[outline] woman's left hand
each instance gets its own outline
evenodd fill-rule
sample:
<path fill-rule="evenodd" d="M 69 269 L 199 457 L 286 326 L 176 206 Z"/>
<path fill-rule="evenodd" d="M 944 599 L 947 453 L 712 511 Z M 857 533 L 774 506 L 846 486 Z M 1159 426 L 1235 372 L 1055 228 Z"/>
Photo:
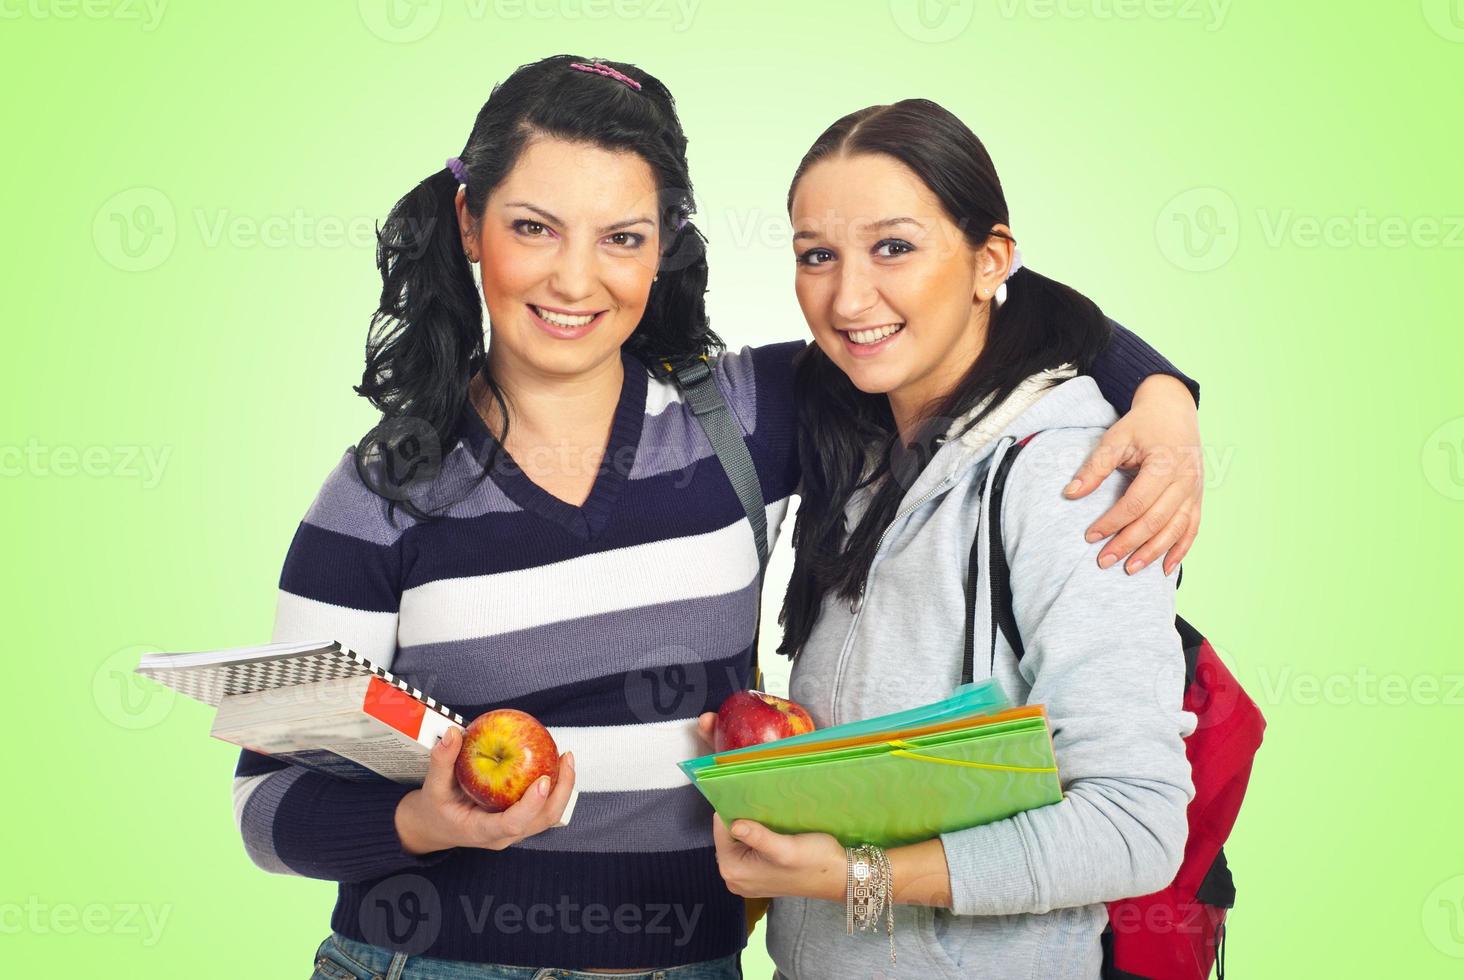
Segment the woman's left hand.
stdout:
<path fill-rule="evenodd" d="M 1204 477 L 1197 408 L 1189 389 L 1177 379 L 1163 374 L 1144 379 L 1135 394 L 1130 412 L 1111 427 L 1064 492 L 1070 498 L 1085 496 L 1102 483 L 1116 468 L 1138 468 L 1138 473 L 1120 500 L 1092 525 L 1086 534 L 1089 543 L 1113 536 L 1097 557 L 1101 567 L 1107 568 L 1128 557 L 1124 569 L 1132 575 L 1165 554 L 1164 573 L 1170 575 L 1189 551 L 1199 530 Z"/>
<path fill-rule="evenodd" d="M 845 850 L 833 836 L 823 833 L 779 834 L 756 822 L 744 818 L 734 821 L 730 832 L 720 816 L 713 814 L 713 831 L 719 868 L 729 891 L 746 898 L 805 897 L 844 902 L 847 882 L 847 862 Z"/>

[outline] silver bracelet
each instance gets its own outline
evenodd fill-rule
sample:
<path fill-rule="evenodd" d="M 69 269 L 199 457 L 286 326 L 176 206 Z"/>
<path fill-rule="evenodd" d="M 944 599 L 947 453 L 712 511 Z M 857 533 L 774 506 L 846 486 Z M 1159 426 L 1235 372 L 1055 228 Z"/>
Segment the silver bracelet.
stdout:
<path fill-rule="evenodd" d="M 896 955 L 893 934 L 893 874 L 888 858 L 883 848 L 868 844 L 846 849 L 847 870 L 846 883 L 846 933 L 853 937 L 856 927 L 861 932 L 878 929 L 881 913 L 885 917 L 890 946 L 891 962 L 895 962 Z"/>

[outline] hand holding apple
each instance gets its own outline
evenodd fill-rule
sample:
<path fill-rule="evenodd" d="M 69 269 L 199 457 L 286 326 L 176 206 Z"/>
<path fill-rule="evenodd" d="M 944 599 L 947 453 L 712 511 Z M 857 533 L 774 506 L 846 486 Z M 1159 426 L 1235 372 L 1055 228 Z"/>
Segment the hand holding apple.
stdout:
<path fill-rule="evenodd" d="M 424 854 L 458 846 L 500 850 L 559 824 L 576 784 L 572 753 L 565 753 L 558 761 L 554 778 L 540 776 L 536 786 L 531 779 L 529 790 L 502 812 L 490 812 L 469 796 L 459 784 L 454 770 L 463 744 L 463 732 L 453 727 L 442 737 L 431 753 L 428 773 L 422 787 L 409 792 L 400 800 L 395 813 L 395 825 L 404 850 L 412 854 Z"/>
<path fill-rule="evenodd" d="M 728 697 L 717 712 L 711 734 L 712 750 L 718 753 L 785 738 L 813 731 L 815 726 L 807 710 L 795 702 L 759 691 L 737 691 Z M 707 725 L 704 714 L 698 723 L 705 738 Z"/>
<path fill-rule="evenodd" d="M 536 780 L 547 779 L 552 790 L 559 762 L 559 752 L 551 734 L 531 715 L 515 709 L 496 709 L 480 715 L 469 724 L 463 735 L 463 743 L 455 762 L 455 776 L 465 793 L 490 811 L 503 812 L 520 800 Z"/>

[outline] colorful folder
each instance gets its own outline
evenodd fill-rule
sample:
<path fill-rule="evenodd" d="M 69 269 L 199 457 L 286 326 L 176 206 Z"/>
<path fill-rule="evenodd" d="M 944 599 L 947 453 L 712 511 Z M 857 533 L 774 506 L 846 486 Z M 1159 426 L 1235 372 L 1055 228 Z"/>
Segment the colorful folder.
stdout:
<path fill-rule="evenodd" d="M 960 687 L 951 697 L 934 704 L 733 751 L 690 760 L 679 765 L 727 823 L 739 818 L 753 819 L 781 833 L 827 832 L 847 846 L 863 843 L 894 846 L 926 840 L 947 832 L 988 823 L 1063 799 L 1044 706 L 1009 707 L 995 680 Z"/>

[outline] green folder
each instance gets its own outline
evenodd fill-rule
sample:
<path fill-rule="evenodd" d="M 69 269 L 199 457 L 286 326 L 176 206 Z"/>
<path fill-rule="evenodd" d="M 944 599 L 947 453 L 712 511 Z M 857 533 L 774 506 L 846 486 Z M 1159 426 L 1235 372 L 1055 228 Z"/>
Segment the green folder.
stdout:
<path fill-rule="evenodd" d="M 762 750 L 802 744 L 796 753 L 738 763 L 734 752 L 692 760 L 680 765 L 727 824 L 740 817 L 755 820 L 780 833 L 827 832 L 846 846 L 867 843 L 890 847 L 926 840 L 948 832 L 988 823 L 1063 799 L 1046 713 L 991 723 L 982 718 L 972 719 L 969 727 L 909 738 L 899 736 L 922 713 L 908 711 L 859 723 L 862 735 L 881 730 L 874 722 L 887 722 L 888 738 L 873 744 L 822 750 L 793 738 L 756 747 Z M 839 735 L 833 727 L 824 731 L 825 738 Z"/>

